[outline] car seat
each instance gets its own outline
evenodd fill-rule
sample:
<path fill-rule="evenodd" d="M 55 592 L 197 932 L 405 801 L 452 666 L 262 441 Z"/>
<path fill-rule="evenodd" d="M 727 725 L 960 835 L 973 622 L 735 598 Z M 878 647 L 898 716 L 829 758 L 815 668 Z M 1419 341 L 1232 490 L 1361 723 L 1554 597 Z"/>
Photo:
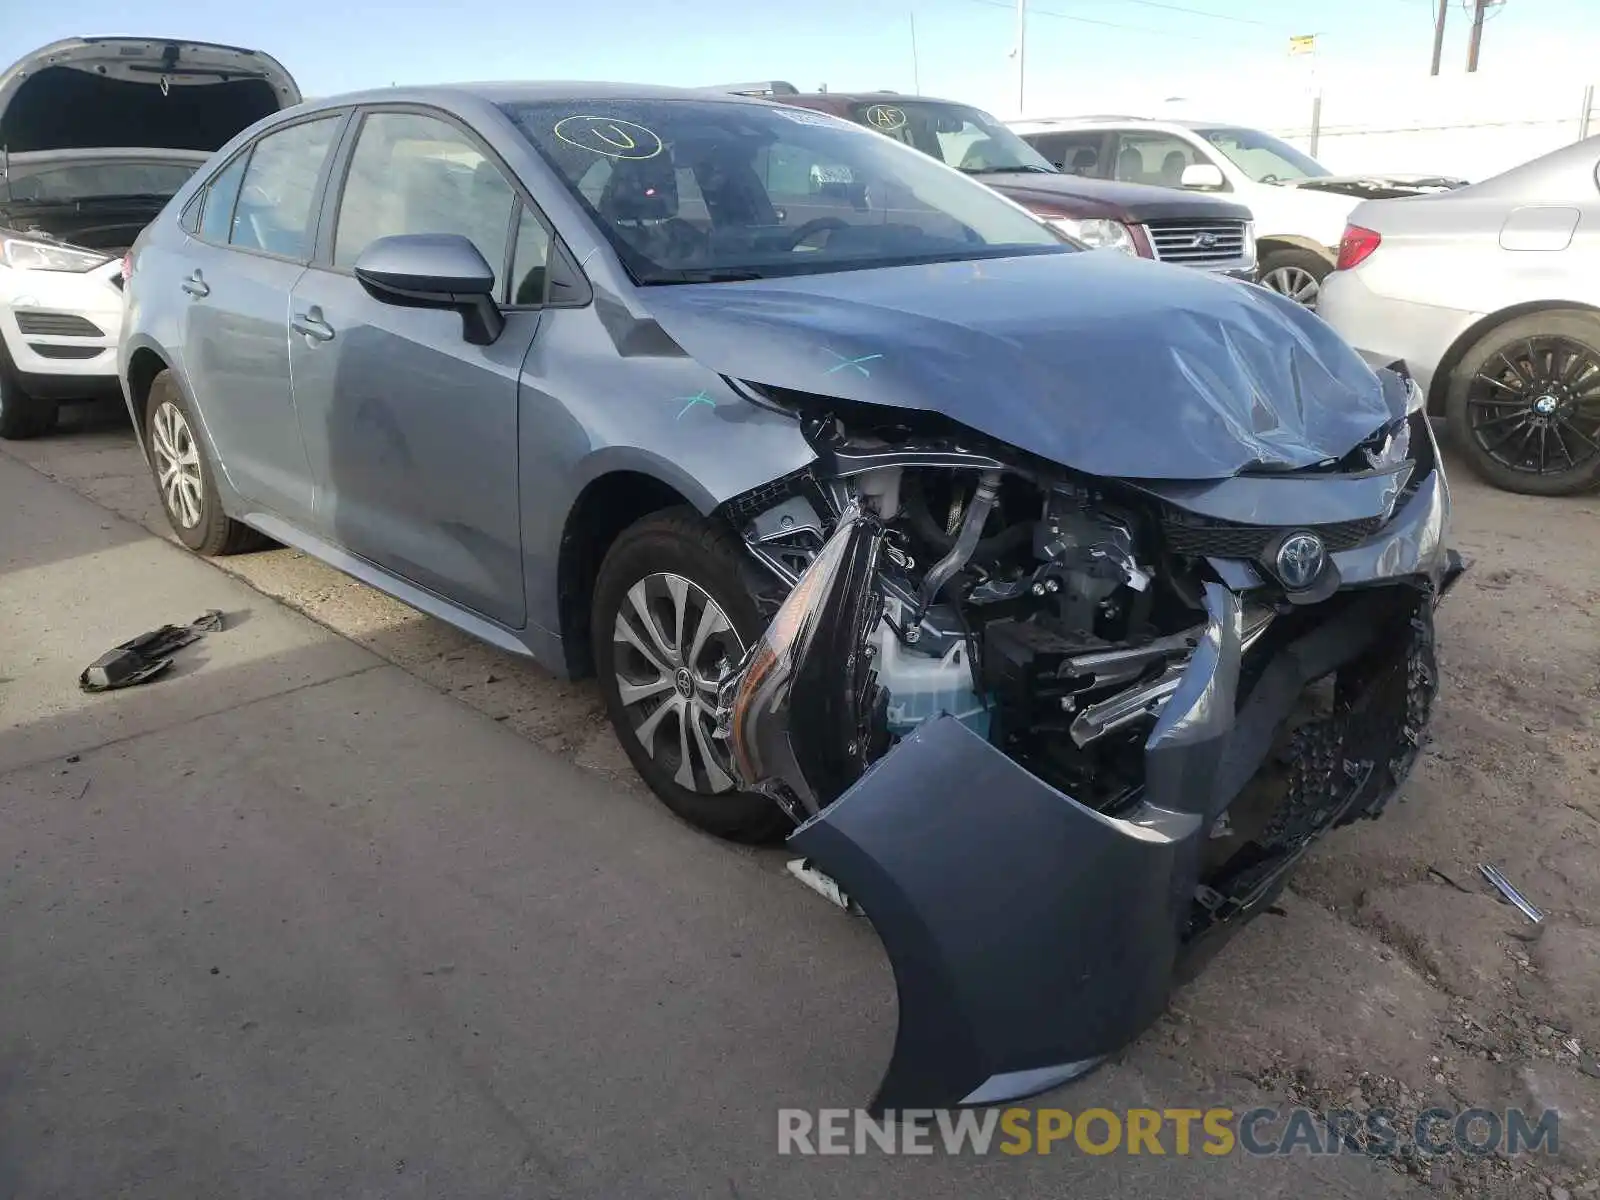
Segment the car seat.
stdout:
<path fill-rule="evenodd" d="M 1118 154 L 1116 176 L 1119 180 L 1135 182 L 1145 182 L 1143 155 L 1138 148 L 1129 146 L 1124 149 Z"/>
<path fill-rule="evenodd" d="M 1098 152 L 1093 147 L 1082 147 L 1074 153 L 1069 170 L 1072 174 L 1087 175 L 1095 169 L 1098 159 Z"/>
<path fill-rule="evenodd" d="M 1161 183 L 1166 186 L 1173 187 L 1181 186 L 1183 172 L 1188 164 L 1188 158 L 1183 152 L 1174 150 L 1170 152 L 1164 157 L 1160 175 Z"/>

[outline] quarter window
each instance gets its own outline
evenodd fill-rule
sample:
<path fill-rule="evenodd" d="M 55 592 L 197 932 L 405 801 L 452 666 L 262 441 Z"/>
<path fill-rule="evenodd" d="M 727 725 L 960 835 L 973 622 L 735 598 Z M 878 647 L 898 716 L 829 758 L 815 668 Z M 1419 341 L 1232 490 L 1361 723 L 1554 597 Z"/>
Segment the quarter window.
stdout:
<path fill-rule="evenodd" d="M 335 266 L 350 267 L 371 242 L 382 237 L 409 234 L 458 234 L 472 241 L 494 272 L 498 284 L 503 281 L 515 193 L 499 167 L 487 158 L 465 134 L 447 121 L 415 113 L 379 112 L 366 116 L 351 159 L 338 214 L 334 251 Z M 519 276 L 518 293 L 526 281 Z M 542 270 L 538 283 L 542 298 Z"/>
<path fill-rule="evenodd" d="M 248 160 L 248 153 L 240 153 L 212 179 L 206 190 L 201 209 L 198 230 L 200 239 L 224 245 L 230 240 L 233 214 Z"/>
<path fill-rule="evenodd" d="M 240 248 L 254 249 L 291 258 L 307 258 L 310 242 L 310 223 L 320 175 L 340 123 L 338 115 L 289 126 L 258 139 L 250 155 L 234 211 L 229 243 Z"/>
<path fill-rule="evenodd" d="M 544 225 L 524 206 L 519 212 L 517 233 L 512 262 L 512 286 L 510 303 L 521 306 L 534 306 L 544 303 L 547 293 L 547 275 L 550 252 L 550 236 Z"/>

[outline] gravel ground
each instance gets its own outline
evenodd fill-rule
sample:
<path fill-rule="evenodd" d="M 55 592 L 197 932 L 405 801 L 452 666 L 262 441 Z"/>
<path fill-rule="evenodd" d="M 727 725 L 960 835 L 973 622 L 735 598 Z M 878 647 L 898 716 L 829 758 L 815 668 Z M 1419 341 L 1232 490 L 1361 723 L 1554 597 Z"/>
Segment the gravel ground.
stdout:
<path fill-rule="evenodd" d="M 1430 1156 L 1403 1140 L 1389 1158 L 1426 1190 L 1472 1196 L 1600 1196 L 1600 766 L 1595 710 L 1600 694 L 1600 537 L 1600 499 L 1541 500 L 1496 493 L 1456 468 L 1455 542 L 1473 565 L 1440 612 L 1439 651 L 1444 684 L 1430 745 L 1403 799 L 1381 819 L 1336 832 L 1307 859 L 1275 915 L 1254 922 L 1176 1000 L 1147 1043 L 1198 1074 L 1234 1073 L 1288 1100 L 1327 1109 L 1393 1108 L 1403 1130 L 1426 1108 L 1560 1108 L 1560 1156 Z M 576 763 L 637 787 L 591 685 L 558 681 L 288 549 L 219 562 L 234 575 Z M 109 406 L 69 410 L 60 434 L 36 442 L 3 444 L 6 452 L 115 511 L 167 533 L 155 495 L 120 411 Z M 1494 862 L 1548 917 L 1537 928 L 1497 900 L 1477 872 L 1479 862 Z"/>

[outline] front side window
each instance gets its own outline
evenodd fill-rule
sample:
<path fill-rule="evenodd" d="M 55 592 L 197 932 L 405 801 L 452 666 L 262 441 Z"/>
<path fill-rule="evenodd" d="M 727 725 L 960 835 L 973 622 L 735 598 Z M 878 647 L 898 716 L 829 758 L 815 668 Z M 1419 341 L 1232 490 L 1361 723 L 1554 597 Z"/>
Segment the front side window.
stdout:
<path fill-rule="evenodd" d="M 1050 230 L 988 189 L 863 126 L 807 110 L 726 100 L 670 100 L 542 102 L 506 105 L 504 109 L 609 239 L 635 280 L 649 284 L 695 282 L 1027 254 L 1074 252 Z"/>
<path fill-rule="evenodd" d="M 1118 139 L 1113 178 L 1121 181 L 1173 188 L 1180 187 L 1184 169 L 1196 162 L 1206 161 L 1189 141 L 1173 135 L 1153 132 L 1149 133 L 1122 133 Z"/>
<path fill-rule="evenodd" d="M 458 234 L 472 241 L 494 272 L 498 289 L 503 276 L 515 193 L 497 164 L 489 160 L 463 132 L 449 122 L 423 114 L 400 112 L 374 112 L 364 118 L 351 160 L 338 211 L 333 257 L 335 266 L 350 267 L 371 242 L 382 237 L 410 234 Z"/>
<path fill-rule="evenodd" d="M 259 250 L 291 258 L 303 258 L 309 255 L 311 218 L 320 175 L 341 120 L 338 115 L 297 124 L 266 135 L 256 142 L 245 171 L 233 217 L 230 243 L 236 247 Z"/>
<path fill-rule="evenodd" d="M 1273 183 L 1328 176 L 1330 171 L 1312 158 L 1279 139 L 1257 130 L 1232 127 L 1195 130 L 1199 135 L 1216 148 L 1252 180 L 1259 183 Z"/>
<path fill-rule="evenodd" d="M 230 239 L 233 215 L 249 157 L 249 153 L 240 153 L 208 184 L 202 206 L 197 234 L 202 240 L 225 245 Z"/>

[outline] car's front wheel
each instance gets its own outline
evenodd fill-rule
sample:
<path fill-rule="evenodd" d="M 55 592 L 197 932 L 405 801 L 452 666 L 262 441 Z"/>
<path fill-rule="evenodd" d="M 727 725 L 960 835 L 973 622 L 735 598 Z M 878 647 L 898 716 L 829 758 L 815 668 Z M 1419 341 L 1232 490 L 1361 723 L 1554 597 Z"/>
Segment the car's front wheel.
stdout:
<path fill-rule="evenodd" d="M 59 407 L 56 401 L 30 395 L 22 388 L 10 366 L 7 354 L 0 348 L 0 438 L 8 440 L 21 440 L 40 436 L 54 428 L 58 419 Z"/>
<path fill-rule="evenodd" d="M 626 530 L 612 546 L 602 565 L 593 597 L 592 630 L 595 665 L 610 719 L 630 761 L 654 793 L 681 818 L 715 835 L 747 843 L 780 839 L 793 825 L 771 799 L 738 788 L 726 741 L 715 735 L 718 684 L 734 670 L 763 627 L 755 602 L 741 578 L 742 550 L 732 535 L 688 509 L 673 509 L 647 517 Z"/>
<path fill-rule="evenodd" d="M 1582 311 L 1547 311 L 1516 318 L 1490 331 L 1466 352 L 1449 377 L 1446 411 L 1452 435 L 1475 472 L 1497 488 L 1520 493 L 1550 496 L 1580 493 L 1600 486 L 1600 317 Z"/>
<path fill-rule="evenodd" d="M 1322 282 L 1331 270 L 1331 265 L 1325 258 L 1309 250 L 1288 248 L 1270 252 L 1263 257 L 1259 269 L 1259 280 L 1262 285 L 1291 299 L 1314 311 L 1318 307 Z"/>
<path fill-rule="evenodd" d="M 265 543 L 261 534 L 225 515 L 213 479 L 213 470 L 195 430 L 197 421 L 170 371 L 163 371 L 152 381 L 146 412 L 146 446 L 149 462 L 169 524 L 181 542 L 190 549 L 204 556 L 220 556 L 259 548 Z"/>

